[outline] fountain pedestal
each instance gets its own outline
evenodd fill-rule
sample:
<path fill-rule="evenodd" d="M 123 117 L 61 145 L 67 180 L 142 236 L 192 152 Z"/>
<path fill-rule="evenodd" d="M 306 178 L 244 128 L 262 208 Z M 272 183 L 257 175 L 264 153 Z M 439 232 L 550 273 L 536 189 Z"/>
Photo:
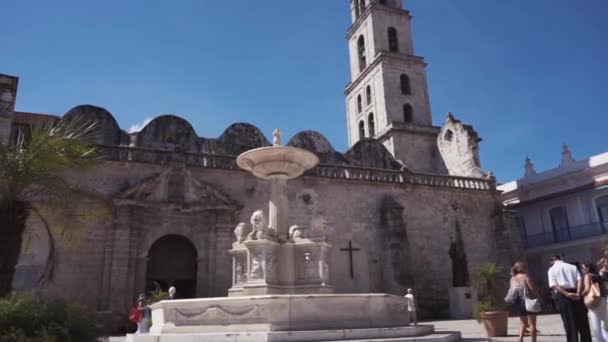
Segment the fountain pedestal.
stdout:
<path fill-rule="evenodd" d="M 279 243 L 268 240 L 260 240 L 246 241 L 242 243 L 234 242 L 231 252 L 233 259 L 233 285 L 229 292 L 229 296 L 248 296 L 278 294 L 325 294 L 332 293 L 333 289 L 329 284 L 329 276 L 328 253 L 331 247 L 328 243 L 303 239 L 296 242 Z"/>

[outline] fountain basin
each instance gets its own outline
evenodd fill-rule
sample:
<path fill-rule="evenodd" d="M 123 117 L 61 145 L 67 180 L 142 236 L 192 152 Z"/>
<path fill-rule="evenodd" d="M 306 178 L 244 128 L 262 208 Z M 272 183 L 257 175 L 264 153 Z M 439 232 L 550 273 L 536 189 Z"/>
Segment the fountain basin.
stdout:
<path fill-rule="evenodd" d="M 273 146 L 271 147 L 264 147 L 255 149 L 242 153 L 237 159 L 237 165 L 241 168 L 252 173 L 257 177 L 264 179 L 270 179 L 277 178 L 288 179 L 295 178 L 303 174 L 303 172 L 314 167 L 320 162 L 316 155 L 308 151 L 298 148 L 286 146 Z"/>
<path fill-rule="evenodd" d="M 253 296 L 162 301 L 151 306 L 153 324 L 150 331 L 151 335 L 211 333 L 236 333 L 305 331 L 347 329 L 360 329 L 405 327 L 409 326 L 409 317 L 403 298 L 386 294 L 317 294 L 313 295 L 287 295 Z"/>

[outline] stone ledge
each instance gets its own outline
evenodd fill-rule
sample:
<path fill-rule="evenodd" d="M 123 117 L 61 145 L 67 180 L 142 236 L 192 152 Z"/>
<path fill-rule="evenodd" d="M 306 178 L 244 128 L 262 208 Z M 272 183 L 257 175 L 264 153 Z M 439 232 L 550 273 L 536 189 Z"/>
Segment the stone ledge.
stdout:
<path fill-rule="evenodd" d="M 287 332 L 221 333 L 194 334 L 188 335 L 165 335 L 161 336 L 147 335 L 127 335 L 126 342 L 197 342 L 202 341 L 225 342 L 324 342 L 386 342 L 390 341 L 397 342 L 403 341 L 412 342 L 418 341 L 435 342 L 454 342 L 460 340 L 461 334 L 457 332 L 447 332 L 435 333 L 432 325 L 421 325 L 416 327 L 404 327 L 373 329 L 327 330 Z"/>

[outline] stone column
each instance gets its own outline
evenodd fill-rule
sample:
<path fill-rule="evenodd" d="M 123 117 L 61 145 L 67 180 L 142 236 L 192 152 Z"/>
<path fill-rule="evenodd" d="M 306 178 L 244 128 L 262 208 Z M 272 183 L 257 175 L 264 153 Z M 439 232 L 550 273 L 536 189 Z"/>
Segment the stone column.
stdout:
<path fill-rule="evenodd" d="M 275 231 L 276 235 L 282 238 L 288 239 L 288 222 L 287 224 L 288 216 L 287 181 L 284 177 L 276 176 L 271 179 L 271 195 L 269 203 L 269 228 Z"/>

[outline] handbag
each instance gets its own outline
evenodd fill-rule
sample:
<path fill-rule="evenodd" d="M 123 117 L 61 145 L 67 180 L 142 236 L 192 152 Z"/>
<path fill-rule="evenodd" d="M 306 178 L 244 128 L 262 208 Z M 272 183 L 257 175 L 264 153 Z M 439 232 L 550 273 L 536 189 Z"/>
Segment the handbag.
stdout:
<path fill-rule="evenodd" d="M 142 321 L 143 317 L 143 310 L 140 309 L 136 307 L 132 307 L 129 314 L 129 320 L 134 323 L 138 323 Z"/>
<path fill-rule="evenodd" d="M 584 302 L 585 306 L 589 309 L 593 309 L 595 308 L 600 304 L 601 300 L 601 294 L 600 290 L 599 285 L 598 283 L 592 283 L 591 286 L 589 293 L 584 297 Z"/>
<path fill-rule="evenodd" d="M 530 313 L 539 313 L 543 310 L 542 309 L 540 298 L 533 299 L 529 297 L 527 287 L 525 284 L 524 289 L 524 298 L 526 311 Z"/>

